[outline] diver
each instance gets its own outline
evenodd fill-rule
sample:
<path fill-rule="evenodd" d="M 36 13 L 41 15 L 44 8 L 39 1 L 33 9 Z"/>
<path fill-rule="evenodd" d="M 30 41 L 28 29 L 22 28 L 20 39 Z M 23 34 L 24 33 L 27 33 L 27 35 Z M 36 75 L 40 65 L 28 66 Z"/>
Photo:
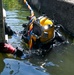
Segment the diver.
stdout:
<path fill-rule="evenodd" d="M 25 43 L 28 45 L 29 49 L 29 50 L 33 50 L 37 52 L 41 52 L 39 53 L 44 54 L 49 51 L 53 48 L 54 44 L 56 44 L 56 42 L 63 43 L 65 41 L 65 37 L 64 39 L 63 36 L 59 33 L 59 29 L 60 27 L 56 25 L 54 25 L 54 22 L 49 18 L 45 15 L 43 15 L 37 18 L 36 17 L 34 14 L 34 12 L 26 0 L 24 0 L 24 2 L 27 6 L 31 13 L 31 16 L 29 16 L 26 18 L 30 21 L 28 23 L 24 24 L 23 23 L 24 30 L 22 32 L 22 39 L 24 39 Z"/>

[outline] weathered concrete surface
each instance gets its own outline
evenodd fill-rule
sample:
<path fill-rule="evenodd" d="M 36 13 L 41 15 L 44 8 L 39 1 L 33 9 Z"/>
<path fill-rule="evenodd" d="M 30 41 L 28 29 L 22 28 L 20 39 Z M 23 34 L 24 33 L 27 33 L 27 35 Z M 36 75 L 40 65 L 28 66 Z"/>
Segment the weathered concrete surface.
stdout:
<path fill-rule="evenodd" d="M 5 41 L 5 37 L 4 30 L 3 17 L 3 11 L 2 4 L 2 0 L 0 0 L 0 43 L 4 43 Z"/>
<path fill-rule="evenodd" d="M 70 34 L 74 36 L 74 0 L 28 0 L 30 3 L 31 4 L 37 8 L 38 10 L 38 11 L 42 12 L 46 14 L 52 19 L 53 19 L 57 22 L 63 25 L 70 33 Z"/>

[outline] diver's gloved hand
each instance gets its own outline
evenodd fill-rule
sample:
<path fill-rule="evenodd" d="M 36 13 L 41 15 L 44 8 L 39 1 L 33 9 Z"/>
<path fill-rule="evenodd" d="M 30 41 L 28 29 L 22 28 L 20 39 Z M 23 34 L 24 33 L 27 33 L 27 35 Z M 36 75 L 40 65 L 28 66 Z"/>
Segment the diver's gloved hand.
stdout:
<path fill-rule="evenodd" d="M 22 52 L 19 48 L 18 50 L 18 46 L 16 49 L 16 53 L 15 51 L 14 55 L 21 58 L 22 59 L 33 57 L 32 56 L 30 53 L 26 54 L 25 55 L 23 50 Z"/>
<path fill-rule="evenodd" d="M 20 57 L 24 55 L 23 51 L 21 51 L 17 46 L 16 48 L 16 52 L 13 54 L 16 55 L 18 57 Z"/>
<path fill-rule="evenodd" d="M 25 23 L 21 26 L 25 28 L 26 26 L 27 28 L 27 23 Z"/>
<path fill-rule="evenodd" d="M 28 21 L 29 20 L 32 18 L 29 16 L 26 17 Z"/>

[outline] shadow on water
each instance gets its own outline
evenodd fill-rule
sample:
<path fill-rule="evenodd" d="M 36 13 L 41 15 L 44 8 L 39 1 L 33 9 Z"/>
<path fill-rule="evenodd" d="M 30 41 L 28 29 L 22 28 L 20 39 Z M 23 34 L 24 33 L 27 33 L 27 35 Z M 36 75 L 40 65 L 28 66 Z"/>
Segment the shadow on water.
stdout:
<path fill-rule="evenodd" d="M 43 70 L 39 70 L 39 67 L 37 66 L 35 66 L 30 63 L 26 61 L 22 62 L 24 61 L 14 60 L 16 59 L 11 59 L 5 58 L 7 59 L 4 59 L 5 66 L 3 71 L 2 74 L 3 75 L 5 75 L 7 72 L 7 75 L 25 75 L 23 74 L 32 75 L 48 75 L 48 74 L 43 72 Z M 16 67 L 16 68 L 15 69 L 15 67 Z"/>
<path fill-rule="evenodd" d="M 5 75 L 7 72 L 7 75 L 25 75 L 23 74 L 28 75 L 74 75 L 74 57 L 73 59 L 74 55 L 74 44 L 73 39 L 65 34 L 66 38 L 68 39 L 70 43 L 68 44 L 63 44 L 59 46 L 54 47 L 50 53 L 44 58 L 35 57 L 28 59 L 20 59 L 14 58 L 16 59 L 12 58 L 4 58 L 0 59 L 0 63 L 3 65 L 0 65 L 0 73 L 1 75 Z M 6 10 L 6 15 L 7 15 L 6 19 L 7 25 L 9 25 L 11 28 L 12 29 L 16 32 L 18 32 L 16 33 L 20 32 L 22 29 L 23 31 L 22 24 L 28 22 L 26 19 L 26 16 L 30 15 L 30 12 L 25 7 L 24 8 L 22 4 L 16 0 L 5 0 L 3 1 L 4 3 L 4 7 Z M 23 41 L 21 40 L 21 36 L 19 35 L 15 36 L 17 35 L 14 35 L 10 37 L 9 35 L 9 41 L 7 41 L 15 47 L 17 47 L 17 46 L 25 50 L 26 52 L 25 47 L 25 45 Z"/>

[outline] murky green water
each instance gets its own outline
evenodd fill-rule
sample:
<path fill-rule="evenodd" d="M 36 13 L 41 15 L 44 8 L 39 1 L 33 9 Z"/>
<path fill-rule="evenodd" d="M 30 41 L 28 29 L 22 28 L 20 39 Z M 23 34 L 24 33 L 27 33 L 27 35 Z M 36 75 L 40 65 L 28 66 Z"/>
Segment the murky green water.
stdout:
<path fill-rule="evenodd" d="M 45 58 L 33 57 L 29 59 L 22 59 L 24 60 L 13 58 L 0 58 L 0 64 L 1 62 L 0 69 L 0 75 L 6 75 L 4 74 L 9 75 L 74 75 L 74 44 L 72 39 L 70 39 L 72 38 L 68 39 L 70 43 L 68 44 L 62 45 L 58 47 L 53 48 L 53 49 Z M 19 31 L 23 30 L 22 25 L 23 23 L 27 22 L 26 17 L 26 16 L 30 15 L 30 12 L 24 7 L 23 6 L 21 3 L 23 1 L 18 2 L 18 0 L 6 0 L 2 1 L 4 2 L 4 7 L 6 10 L 6 12 L 7 16 L 6 21 L 9 26 L 11 26 L 12 29 L 18 33 Z M 11 43 L 14 47 L 18 47 L 17 46 L 23 49 L 25 49 L 25 47 L 21 39 L 20 41 L 20 38 L 22 37 L 11 36 L 13 37 L 9 37 L 9 43 Z"/>

